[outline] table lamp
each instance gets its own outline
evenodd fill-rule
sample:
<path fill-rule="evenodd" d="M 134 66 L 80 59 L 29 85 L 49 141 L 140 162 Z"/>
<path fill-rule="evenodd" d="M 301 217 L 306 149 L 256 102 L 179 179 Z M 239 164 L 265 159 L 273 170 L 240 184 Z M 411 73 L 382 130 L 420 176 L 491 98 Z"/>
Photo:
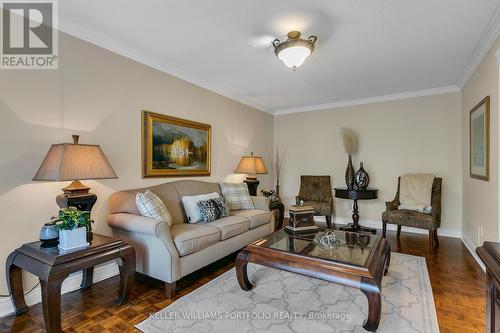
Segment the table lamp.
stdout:
<path fill-rule="evenodd" d="M 63 194 L 58 195 L 55 199 L 60 208 L 73 207 L 83 211 L 91 211 L 97 199 L 96 195 L 89 192 L 90 188 L 81 183 L 80 180 L 114 179 L 118 178 L 99 145 L 78 144 L 79 136 L 73 134 L 73 143 L 69 143 L 55 144 L 51 146 L 35 176 L 32 181 L 73 181 L 67 186 L 62 188 Z M 89 227 L 88 234 L 91 239 L 91 227 Z"/>
<path fill-rule="evenodd" d="M 268 172 L 263 161 L 262 157 L 254 156 L 253 151 L 250 156 L 243 156 L 240 161 L 234 173 L 243 174 L 247 174 L 246 180 L 244 181 L 247 185 L 251 196 L 257 196 L 257 189 L 260 182 L 256 177 L 256 174 L 267 174 Z"/>

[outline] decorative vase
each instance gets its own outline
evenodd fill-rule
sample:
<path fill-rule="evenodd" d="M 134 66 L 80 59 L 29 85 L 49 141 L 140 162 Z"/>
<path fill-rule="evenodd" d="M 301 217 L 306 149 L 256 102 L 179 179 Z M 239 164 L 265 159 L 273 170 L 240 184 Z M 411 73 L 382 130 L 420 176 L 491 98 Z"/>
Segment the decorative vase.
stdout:
<path fill-rule="evenodd" d="M 73 250 L 82 248 L 88 246 L 89 244 L 87 241 L 87 227 L 80 227 L 75 229 L 69 230 L 59 230 L 59 244 L 58 246 L 60 250 Z"/>
<path fill-rule="evenodd" d="M 39 238 L 42 243 L 40 246 L 44 248 L 51 247 L 58 245 L 58 243 L 59 233 L 56 225 L 51 223 L 46 223 L 41 227 Z"/>
<path fill-rule="evenodd" d="M 368 173 L 364 170 L 363 166 L 363 162 L 360 162 L 360 167 L 358 171 L 356 173 L 354 177 L 355 184 L 356 186 L 359 190 L 363 190 L 367 188 L 369 184 L 370 179 Z"/>
<path fill-rule="evenodd" d="M 345 182 L 348 189 L 349 190 L 353 190 L 355 185 L 354 178 L 355 173 L 352 162 L 352 158 L 351 155 L 348 155 L 348 165 L 345 174 Z"/>
<path fill-rule="evenodd" d="M 278 201 L 280 200 L 280 185 L 278 184 L 276 184 L 275 191 L 275 196 Z"/>

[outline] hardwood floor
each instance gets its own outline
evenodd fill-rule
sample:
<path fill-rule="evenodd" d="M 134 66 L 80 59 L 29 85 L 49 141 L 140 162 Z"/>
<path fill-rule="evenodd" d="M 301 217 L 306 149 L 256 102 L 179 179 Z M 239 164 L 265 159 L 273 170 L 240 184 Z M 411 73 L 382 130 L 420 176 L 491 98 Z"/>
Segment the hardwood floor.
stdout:
<path fill-rule="evenodd" d="M 459 239 L 440 237 L 440 246 L 436 253 L 430 255 L 427 235 L 402 233 L 401 240 L 397 241 L 395 232 L 388 232 L 387 238 L 393 251 L 426 257 L 441 332 L 485 332 L 485 280 L 484 273 Z M 62 325 L 65 332 L 135 332 L 134 325 L 148 317 L 150 313 L 158 311 L 170 304 L 170 300 L 165 299 L 163 283 L 141 275 L 137 275 L 130 302 L 122 307 L 114 305 L 114 300 L 118 294 L 119 281 L 117 276 L 96 284 L 91 288 L 84 291 L 76 291 L 62 296 Z M 178 281 L 177 286 L 177 298 L 181 297 L 220 275 L 234 266 L 235 255 L 231 255 Z M 19 317 L 12 316 L 0 319 L 0 332 L 44 332 L 43 316 L 40 304 L 31 307 L 29 312 Z"/>

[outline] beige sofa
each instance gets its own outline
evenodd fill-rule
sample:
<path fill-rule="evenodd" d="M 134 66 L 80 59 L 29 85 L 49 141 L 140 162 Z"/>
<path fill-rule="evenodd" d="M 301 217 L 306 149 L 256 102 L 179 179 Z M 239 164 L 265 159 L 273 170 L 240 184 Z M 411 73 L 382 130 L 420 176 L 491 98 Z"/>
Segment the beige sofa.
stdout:
<path fill-rule="evenodd" d="M 267 235 L 274 231 L 274 218 L 269 209 L 269 204 L 266 198 L 252 196 L 256 209 L 250 210 L 233 211 L 229 217 L 223 218 L 207 224 L 203 223 L 189 224 L 182 205 L 181 197 L 216 192 L 220 192 L 219 184 L 192 180 L 181 180 L 146 188 L 117 192 L 112 195 L 109 202 L 110 214 L 107 221 L 115 236 L 129 243 L 135 248 L 137 257 L 136 271 L 166 282 L 165 287 L 167 297 L 172 298 L 175 294 L 175 282 L 182 277 L 240 249 L 254 241 Z M 172 217 L 172 223 L 170 227 L 164 222 L 141 216 L 135 204 L 135 197 L 137 192 L 142 192 L 148 188 L 163 200 Z"/>

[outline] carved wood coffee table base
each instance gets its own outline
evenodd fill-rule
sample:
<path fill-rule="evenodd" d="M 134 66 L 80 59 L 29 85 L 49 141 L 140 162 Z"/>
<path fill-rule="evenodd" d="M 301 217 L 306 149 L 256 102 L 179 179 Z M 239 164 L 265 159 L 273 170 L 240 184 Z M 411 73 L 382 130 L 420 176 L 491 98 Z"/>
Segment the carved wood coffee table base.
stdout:
<path fill-rule="evenodd" d="M 360 289 L 367 296 L 369 312 L 363 326 L 366 330 L 376 331 L 379 325 L 381 314 L 381 285 L 382 277 L 387 274 L 390 263 L 390 247 L 384 239 L 377 236 L 373 245 L 364 265 L 357 265 L 314 257 L 308 256 L 306 252 L 311 250 L 311 246 L 303 253 L 299 253 L 265 246 L 284 236 L 278 233 L 284 232 L 279 230 L 266 239 L 259 240 L 248 246 L 239 253 L 236 260 L 236 273 L 239 284 L 243 290 L 248 291 L 254 287 L 248 277 L 246 265 L 250 262 L 326 281 Z M 293 239 L 293 236 L 287 235 Z M 371 249 L 363 249 L 369 251 Z"/>

